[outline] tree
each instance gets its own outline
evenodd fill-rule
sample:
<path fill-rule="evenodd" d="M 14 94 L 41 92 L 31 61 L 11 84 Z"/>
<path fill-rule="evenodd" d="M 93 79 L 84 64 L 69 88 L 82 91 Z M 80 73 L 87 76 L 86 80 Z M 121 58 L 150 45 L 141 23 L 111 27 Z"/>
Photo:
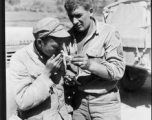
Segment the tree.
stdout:
<path fill-rule="evenodd" d="M 7 2 L 12 5 L 20 3 L 20 0 L 4 0 Z"/>

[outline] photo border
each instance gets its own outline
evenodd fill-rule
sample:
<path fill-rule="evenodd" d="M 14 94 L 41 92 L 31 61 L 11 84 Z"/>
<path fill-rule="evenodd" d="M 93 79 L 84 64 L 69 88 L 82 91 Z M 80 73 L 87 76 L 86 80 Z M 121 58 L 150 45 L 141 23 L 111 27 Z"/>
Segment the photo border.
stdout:
<path fill-rule="evenodd" d="M 0 120 L 6 120 L 6 75 L 5 60 L 5 2 L 6 1 L 2 0 L 0 2 Z"/>

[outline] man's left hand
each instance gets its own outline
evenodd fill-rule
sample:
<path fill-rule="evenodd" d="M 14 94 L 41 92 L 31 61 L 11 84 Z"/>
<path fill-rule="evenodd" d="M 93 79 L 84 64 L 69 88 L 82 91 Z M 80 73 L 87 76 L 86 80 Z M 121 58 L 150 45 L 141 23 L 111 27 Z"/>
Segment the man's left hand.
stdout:
<path fill-rule="evenodd" d="M 75 55 L 72 59 L 71 63 L 83 69 L 88 70 L 91 64 L 91 60 L 86 56 L 80 55 Z"/>

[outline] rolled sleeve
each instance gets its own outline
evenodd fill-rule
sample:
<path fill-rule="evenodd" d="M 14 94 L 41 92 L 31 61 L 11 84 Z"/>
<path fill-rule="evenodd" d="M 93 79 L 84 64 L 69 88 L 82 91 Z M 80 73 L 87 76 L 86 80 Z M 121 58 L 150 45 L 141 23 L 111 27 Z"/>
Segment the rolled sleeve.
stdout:
<path fill-rule="evenodd" d="M 47 79 L 43 74 L 39 75 L 34 81 L 29 74 L 27 69 L 25 65 L 22 62 L 22 61 L 15 56 L 14 56 L 11 61 L 10 66 L 10 78 L 12 85 L 12 91 L 16 102 L 19 108 L 24 111 L 25 110 L 27 110 L 36 106 L 45 100 L 50 96 L 49 88 L 45 82 L 44 79 Z"/>
<path fill-rule="evenodd" d="M 120 36 L 118 32 L 118 30 L 117 32 L 114 28 L 114 30 L 112 30 L 108 37 L 107 37 L 105 46 L 105 50 L 106 62 L 104 62 L 102 63 L 106 66 L 107 70 L 109 73 L 112 80 L 120 80 L 123 76 L 125 69 L 124 58 L 122 45 Z"/>

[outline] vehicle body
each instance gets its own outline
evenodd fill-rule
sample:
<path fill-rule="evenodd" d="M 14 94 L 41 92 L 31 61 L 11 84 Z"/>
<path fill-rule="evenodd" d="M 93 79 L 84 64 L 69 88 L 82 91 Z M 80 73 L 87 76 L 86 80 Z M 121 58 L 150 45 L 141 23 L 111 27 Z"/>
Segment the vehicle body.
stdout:
<path fill-rule="evenodd" d="M 5 30 L 5 41 L 6 57 L 6 65 L 7 69 L 9 67 L 9 63 L 12 55 L 18 50 L 29 44 L 33 41 L 34 41 L 34 36 L 32 35 L 32 31 L 33 31 L 32 27 L 6 27 Z"/>
<path fill-rule="evenodd" d="M 126 70 L 124 76 L 121 80 L 120 82 L 124 89 L 130 91 L 134 91 L 142 87 L 145 82 L 145 81 L 150 74 L 151 76 L 151 13 L 151 1 L 149 0 L 117 0 L 117 2 L 114 2 L 104 7 L 103 15 L 104 17 L 105 22 L 109 24 L 114 26 L 119 31 L 122 42 L 125 59 L 126 66 Z"/>

